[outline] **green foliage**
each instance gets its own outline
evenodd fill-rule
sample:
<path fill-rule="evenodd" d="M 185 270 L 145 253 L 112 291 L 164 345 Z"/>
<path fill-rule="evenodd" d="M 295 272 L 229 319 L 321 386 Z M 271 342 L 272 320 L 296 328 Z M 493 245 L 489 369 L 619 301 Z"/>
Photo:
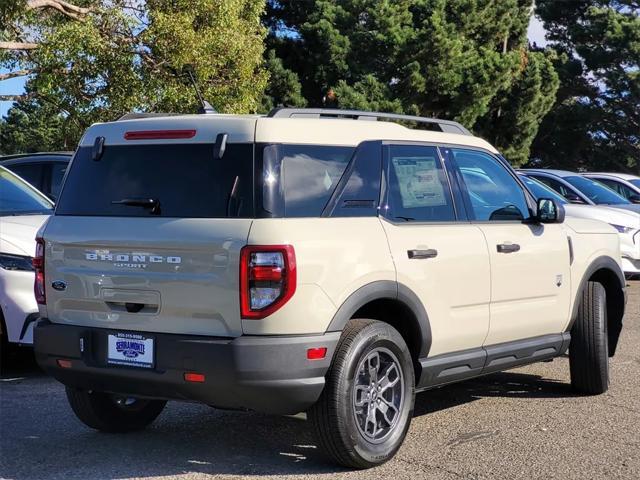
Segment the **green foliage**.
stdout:
<path fill-rule="evenodd" d="M 281 59 L 277 57 L 274 51 L 270 50 L 267 54 L 265 61 L 266 68 L 269 73 L 269 82 L 262 100 L 262 104 L 261 111 L 266 113 L 277 106 L 298 107 L 305 107 L 307 103 L 306 99 L 302 95 L 298 75 L 284 67 Z M 278 99 L 278 106 L 274 99 Z"/>
<path fill-rule="evenodd" d="M 20 153 L 29 153 L 43 151 L 56 151 L 73 149 L 75 145 L 65 137 L 64 118 L 58 114 L 53 108 L 38 104 L 34 99 L 16 103 L 9 111 L 5 119 L 0 120 L 0 155 L 4 155 Z"/>
<path fill-rule="evenodd" d="M 491 140 L 516 164 L 523 164 L 528 158 L 529 148 L 542 118 L 554 102 L 558 81 L 552 64 L 553 52 L 529 52 L 526 34 L 532 3 L 528 0 L 459 0 L 455 2 L 443 0 L 280 0 L 268 2 L 266 22 L 270 29 L 268 43 L 282 61 L 284 67 L 299 76 L 299 88 L 311 106 L 335 106 L 399 112 L 454 119 Z M 274 103 L 283 101 L 276 96 Z"/>
<path fill-rule="evenodd" d="M 44 104 L 56 106 L 65 127 L 76 142 L 85 128 L 95 122 L 112 120 L 130 111 L 158 111 L 192 113 L 199 108 L 194 90 L 185 74 L 186 67 L 193 70 L 205 98 L 219 111 L 227 113 L 246 113 L 258 110 L 268 76 L 263 61 L 265 29 L 260 22 L 265 0 L 83 0 L 73 4 L 90 8 L 90 13 L 77 17 L 65 15 L 54 9 L 28 9 L 25 1 L 21 1 L 22 10 L 0 10 L 0 15 L 11 19 L 11 29 L 2 29 L 5 40 L 35 41 L 39 45 L 37 49 L 24 52 L 12 52 L 0 58 L 0 67 L 28 69 L 34 72 L 29 82 L 32 96 Z"/>
<path fill-rule="evenodd" d="M 558 102 L 544 121 L 533 149 L 534 165 L 554 165 L 595 170 L 616 170 L 640 173 L 640 4 L 635 0 L 575 0 L 564 2 L 540 0 L 536 2 L 538 14 L 542 19 L 555 48 L 560 52 L 556 65 L 562 84 L 558 94 Z"/>

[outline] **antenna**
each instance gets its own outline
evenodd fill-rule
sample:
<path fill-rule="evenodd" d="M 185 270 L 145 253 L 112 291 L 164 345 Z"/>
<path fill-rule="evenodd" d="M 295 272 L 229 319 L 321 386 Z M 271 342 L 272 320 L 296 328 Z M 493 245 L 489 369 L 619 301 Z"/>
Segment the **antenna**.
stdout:
<path fill-rule="evenodd" d="M 192 65 L 187 65 L 183 68 L 193 86 L 197 96 L 199 102 L 201 106 L 198 113 L 203 114 L 207 114 L 216 113 L 216 111 L 202 96 L 194 74 L 194 70 Z"/>

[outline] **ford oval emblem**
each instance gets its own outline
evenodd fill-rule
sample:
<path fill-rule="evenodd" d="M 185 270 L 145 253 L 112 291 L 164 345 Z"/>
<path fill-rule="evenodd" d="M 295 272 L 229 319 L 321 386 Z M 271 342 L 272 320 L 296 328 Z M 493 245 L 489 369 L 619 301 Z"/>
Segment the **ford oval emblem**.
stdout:
<path fill-rule="evenodd" d="M 52 282 L 52 288 L 58 291 L 65 291 L 67 286 L 65 282 L 61 281 L 56 281 Z"/>

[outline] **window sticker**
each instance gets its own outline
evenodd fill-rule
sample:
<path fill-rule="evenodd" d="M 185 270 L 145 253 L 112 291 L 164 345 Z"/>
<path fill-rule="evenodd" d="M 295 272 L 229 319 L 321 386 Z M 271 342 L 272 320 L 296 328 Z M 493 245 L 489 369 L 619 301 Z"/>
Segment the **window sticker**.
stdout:
<path fill-rule="evenodd" d="M 433 207 L 446 205 L 444 189 L 439 177 L 439 173 L 436 164 L 436 159 L 433 157 L 395 157 L 391 160 L 398 180 L 403 208 Z"/>

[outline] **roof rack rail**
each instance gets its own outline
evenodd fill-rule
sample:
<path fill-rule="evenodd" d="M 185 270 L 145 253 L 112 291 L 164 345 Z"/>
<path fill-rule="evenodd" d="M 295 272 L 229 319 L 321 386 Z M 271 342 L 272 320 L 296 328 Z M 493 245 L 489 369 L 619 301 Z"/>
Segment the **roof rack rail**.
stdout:
<path fill-rule="evenodd" d="M 266 116 L 272 118 L 350 118 L 355 120 L 376 121 L 380 119 L 389 120 L 410 121 L 420 123 L 430 124 L 438 127 L 442 132 L 467 135 L 473 135 L 463 126 L 457 122 L 432 118 L 398 114 L 352 110 L 317 108 L 288 108 L 276 108 L 270 111 Z"/>
<path fill-rule="evenodd" d="M 124 120 L 128 120 L 146 118 L 160 117 L 177 116 L 183 114 L 177 113 L 162 113 L 158 112 L 144 113 L 131 112 L 123 115 L 117 119 L 117 121 Z"/>

